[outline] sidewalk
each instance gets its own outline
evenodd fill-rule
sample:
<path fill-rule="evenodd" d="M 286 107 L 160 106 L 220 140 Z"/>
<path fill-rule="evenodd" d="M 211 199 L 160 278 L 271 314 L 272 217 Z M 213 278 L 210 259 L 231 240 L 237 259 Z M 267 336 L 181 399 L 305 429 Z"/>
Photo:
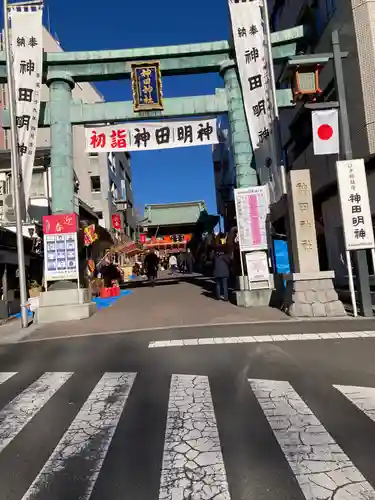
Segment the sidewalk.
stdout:
<path fill-rule="evenodd" d="M 0 345 L 3 344 L 11 343 L 20 341 L 30 336 L 37 329 L 37 325 L 30 324 L 30 326 L 26 329 L 21 329 L 21 323 L 20 319 L 15 318 L 11 320 L 0 326 Z"/>
<path fill-rule="evenodd" d="M 132 293 L 119 299 L 115 304 L 108 308 L 99 311 L 93 316 L 87 320 L 66 322 L 57 322 L 52 325 L 36 326 L 36 330 L 30 338 L 41 338 L 82 335 L 93 333 L 126 331 L 179 326 L 240 323 L 266 321 L 288 321 L 289 317 L 279 310 L 267 307 L 241 308 L 226 302 L 214 300 L 210 291 L 212 284 L 207 279 L 197 278 L 192 282 L 183 281 L 169 278 L 161 280 L 153 287 L 139 281 L 131 284 Z"/>

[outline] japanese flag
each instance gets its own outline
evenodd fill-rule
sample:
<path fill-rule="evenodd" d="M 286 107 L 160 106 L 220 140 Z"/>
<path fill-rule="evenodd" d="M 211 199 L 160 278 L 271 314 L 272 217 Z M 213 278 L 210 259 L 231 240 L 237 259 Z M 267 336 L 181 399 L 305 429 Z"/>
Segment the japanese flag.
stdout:
<path fill-rule="evenodd" d="M 321 155 L 338 154 L 340 150 L 339 145 L 338 109 L 330 109 L 328 110 L 312 111 L 313 146 L 315 155 Z"/>

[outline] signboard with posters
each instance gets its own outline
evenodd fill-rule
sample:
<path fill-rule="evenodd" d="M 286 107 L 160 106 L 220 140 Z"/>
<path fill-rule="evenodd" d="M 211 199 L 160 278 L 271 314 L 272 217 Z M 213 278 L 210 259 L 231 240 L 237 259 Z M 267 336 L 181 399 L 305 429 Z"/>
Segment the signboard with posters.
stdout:
<path fill-rule="evenodd" d="M 268 260 L 267 253 L 261 251 L 259 252 L 252 252 L 246 253 L 245 257 L 248 276 L 249 287 L 250 291 L 255 286 L 251 283 L 258 283 L 256 288 L 260 288 L 259 283 L 263 281 L 263 288 L 270 288 L 270 276 L 268 264 Z"/>
<path fill-rule="evenodd" d="M 45 281 L 75 280 L 79 280 L 78 246 L 77 237 L 78 219 L 76 214 L 69 214 L 67 215 L 52 215 L 43 217 L 44 247 Z"/>
<path fill-rule="evenodd" d="M 11 38 L 11 44 L 13 56 L 13 72 L 15 88 L 16 106 L 16 115 L 18 150 L 20 157 L 25 204 L 27 208 L 29 199 L 34 161 L 36 149 L 39 113 L 40 109 L 43 65 L 43 28 L 42 21 L 43 9 L 42 5 L 15 7 L 10 6 Z"/>
<path fill-rule="evenodd" d="M 218 140 L 216 119 L 211 119 L 207 120 L 192 120 L 188 122 L 175 122 L 171 121 L 146 123 L 147 122 L 125 124 L 101 127 L 89 128 L 85 128 L 86 136 L 86 152 L 106 152 L 139 151 L 173 148 L 214 144 L 219 142 Z"/>
<path fill-rule="evenodd" d="M 84 230 L 84 246 L 88 246 L 92 245 L 95 241 L 97 241 L 99 237 L 97 233 L 96 234 L 96 229 L 95 224 L 91 224 L 91 225 L 85 227 Z"/>
<path fill-rule="evenodd" d="M 262 17 L 263 0 L 253 0 L 249 2 L 229 0 L 229 6 L 234 44 L 244 103 L 247 122 L 255 158 L 257 170 L 261 184 L 268 184 L 272 203 L 278 202 L 282 195 L 282 184 L 277 152 L 274 122 L 275 122 L 275 112 L 272 93 L 272 86 L 269 56 L 267 44 L 271 42 L 267 38 L 264 27 L 266 22 Z"/>
<path fill-rule="evenodd" d="M 265 250 L 268 248 L 267 229 L 267 216 L 269 212 L 269 197 L 268 186 L 257 186 L 253 187 L 235 189 L 235 199 L 238 233 L 238 238 L 241 251 L 243 252 L 259 250 Z"/>
<path fill-rule="evenodd" d="M 371 249 L 375 248 L 374 239 L 374 235 L 367 183 L 364 159 L 337 161 L 336 166 L 338 184 L 343 226 L 344 237 L 346 250 L 354 250 Z"/>

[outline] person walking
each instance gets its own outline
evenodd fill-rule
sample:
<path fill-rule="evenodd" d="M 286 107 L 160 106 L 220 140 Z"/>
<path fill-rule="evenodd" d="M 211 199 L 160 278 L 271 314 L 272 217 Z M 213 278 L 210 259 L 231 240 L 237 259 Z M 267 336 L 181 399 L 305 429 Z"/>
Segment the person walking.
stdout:
<path fill-rule="evenodd" d="M 230 275 L 230 264 L 231 260 L 230 256 L 226 250 L 225 246 L 221 245 L 217 245 L 213 251 L 213 264 L 214 266 L 213 273 L 216 285 L 215 289 L 216 295 L 217 300 L 220 300 L 222 294 L 224 302 L 229 300 L 228 282 Z"/>
<path fill-rule="evenodd" d="M 151 249 L 149 253 L 146 256 L 144 262 L 145 270 L 148 280 L 151 284 L 153 286 L 154 286 L 157 275 L 159 260 L 158 256 L 156 255 L 154 249 Z"/>
<path fill-rule="evenodd" d="M 185 258 L 186 270 L 188 274 L 192 274 L 193 272 L 194 258 L 190 248 L 188 248 L 186 254 L 185 253 Z"/>
<path fill-rule="evenodd" d="M 177 273 L 177 259 L 175 255 L 173 254 L 172 254 L 169 259 L 169 265 L 171 270 L 171 274 L 174 275 Z"/>
<path fill-rule="evenodd" d="M 185 263 L 184 258 L 184 254 L 180 252 L 177 256 L 177 264 L 179 272 L 182 273 L 184 272 L 184 265 Z"/>

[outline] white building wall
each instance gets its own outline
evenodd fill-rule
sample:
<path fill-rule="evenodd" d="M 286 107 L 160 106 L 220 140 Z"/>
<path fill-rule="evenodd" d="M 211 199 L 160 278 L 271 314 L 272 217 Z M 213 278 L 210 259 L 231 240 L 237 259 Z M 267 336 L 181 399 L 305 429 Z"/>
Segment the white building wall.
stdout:
<path fill-rule="evenodd" d="M 336 9 L 323 30 L 318 44 L 313 51 L 317 53 L 332 52 L 331 33 L 335 28 L 339 31 L 341 50 L 349 52 L 349 57 L 343 60 L 343 66 L 352 145 L 354 158 L 363 158 L 367 161 L 375 155 L 375 3 L 368 0 L 325 0 L 320 2 L 322 8 L 336 4 Z M 339 279 L 347 274 L 345 264 L 340 212 L 337 195 L 323 202 L 322 209 L 329 264 Z M 311 172 L 313 193 L 317 195 L 336 183 L 336 173 L 335 168 L 336 156 L 314 156 L 311 144 L 291 165 L 294 169 L 309 168 Z M 301 23 L 300 16 L 304 5 L 311 5 L 312 1 L 302 0 L 287 0 L 276 21 L 276 30 L 286 29 Z M 285 145 L 290 136 L 289 125 L 301 110 L 298 104 L 294 110 L 281 111 L 282 134 Z M 323 90 L 334 77 L 332 62 L 328 63 L 321 74 L 320 85 Z M 375 173 L 368 173 L 368 182 L 372 214 L 375 215 Z M 274 0 L 270 0 L 269 6 L 272 13 Z"/>

